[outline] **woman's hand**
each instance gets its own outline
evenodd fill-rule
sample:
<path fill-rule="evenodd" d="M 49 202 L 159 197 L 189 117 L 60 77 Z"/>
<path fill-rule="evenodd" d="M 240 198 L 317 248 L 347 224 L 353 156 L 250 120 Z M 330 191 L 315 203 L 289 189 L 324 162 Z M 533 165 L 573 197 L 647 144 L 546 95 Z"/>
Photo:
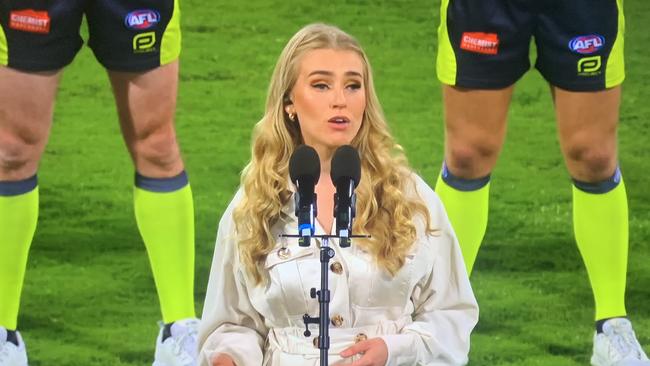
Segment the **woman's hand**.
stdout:
<path fill-rule="evenodd" d="M 234 361 L 231 357 L 226 354 L 218 354 L 217 357 L 213 358 L 211 362 L 211 366 L 236 366 L 235 362 Z"/>
<path fill-rule="evenodd" d="M 346 349 L 339 354 L 343 357 L 350 357 L 356 354 L 362 354 L 362 357 L 348 366 L 383 366 L 386 364 L 388 356 L 388 349 L 385 341 L 381 338 L 373 338 L 363 341 L 361 341 Z"/>

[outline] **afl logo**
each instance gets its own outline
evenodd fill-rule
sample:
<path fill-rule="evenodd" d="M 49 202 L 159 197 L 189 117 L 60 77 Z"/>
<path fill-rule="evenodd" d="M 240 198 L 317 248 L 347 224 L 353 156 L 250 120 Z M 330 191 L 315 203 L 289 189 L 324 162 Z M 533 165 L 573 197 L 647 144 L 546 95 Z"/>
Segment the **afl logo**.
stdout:
<path fill-rule="evenodd" d="M 134 30 L 144 30 L 149 29 L 156 26 L 160 19 L 160 15 L 157 11 L 148 9 L 142 10 L 136 10 L 131 12 L 126 15 L 125 20 L 125 24 L 127 28 Z"/>
<path fill-rule="evenodd" d="M 594 53 L 598 51 L 603 47 L 605 43 L 605 38 L 602 36 L 593 34 L 591 35 L 585 35 L 576 37 L 571 40 L 568 45 L 571 51 L 576 52 L 582 54 L 590 54 Z"/>

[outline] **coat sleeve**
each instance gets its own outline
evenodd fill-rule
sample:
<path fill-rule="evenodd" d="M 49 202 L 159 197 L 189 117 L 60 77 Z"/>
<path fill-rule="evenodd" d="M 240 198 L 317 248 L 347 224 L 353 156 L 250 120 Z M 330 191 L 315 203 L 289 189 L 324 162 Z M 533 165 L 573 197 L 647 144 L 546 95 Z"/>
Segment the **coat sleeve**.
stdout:
<path fill-rule="evenodd" d="M 264 319 L 254 308 L 251 304 L 238 257 L 237 244 L 232 213 L 240 194 L 239 192 L 222 217 L 219 226 L 202 318 L 199 329 L 199 354 L 201 366 L 209 366 L 210 362 L 216 355 L 224 353 L 232 357 L 238 366 L 261 365 L 263 360 L 263 347 L 268 331 L 264 323 Z"/>
<path fill-rule="evenodd" d="M 425 202 L 430 212 L 433 229 L 439 229 L 438 236 L 428 236 L 423 241 L 422 250 L 430 251 L 432 260 L 429 273 L 418 281 L 411 296 L 414 308 L 412 323 L 402 329 L 401 334 L 382 336 L 388 347 L 389 354 L 387 365 L 427 365 L 431 366 L 454 365 L 463 365 L 467 363 L 470 344 L 470 334 L 478 320 L 478 305 L 472 291 L 457 239 L 441 202 L 435 193 L 417 176 L 416 185 L 418 192 Z"/>

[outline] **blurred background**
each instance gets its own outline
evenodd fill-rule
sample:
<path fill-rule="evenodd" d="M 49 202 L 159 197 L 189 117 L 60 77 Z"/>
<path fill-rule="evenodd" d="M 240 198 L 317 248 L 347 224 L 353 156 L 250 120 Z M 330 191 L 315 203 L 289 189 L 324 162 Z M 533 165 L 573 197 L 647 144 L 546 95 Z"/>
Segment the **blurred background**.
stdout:
<path fill-rule="evenodd" d="M 286 0 L 212 1 L 181 0 L 183 41 L 176 126 L 195 198 L 196 226 L 196 302 L 201 313 L 219 218 L 239 185 L 239 173 L 249 159 L 252 127 L 262 116 L 267 87 L 274 64 L 287 40 L 303 25 L 317 21 L 335 24 L 358 38 L 370 57 L 378 93 L 391 127 L 416 171 L 433 186 L 442 162 L 443 138 L 441 89 L 434 73 L 440 1 L 392 0 L 345 0 L 311 1 Z M 121 138 L 107 75 L 85 46 L 65 72 L 58 95 L 52 134 L 39 171 L 41 198 L 40 219 L 29 260 L 19 322 L 29 350 L 30 365 L 144 365 L 152 363 L 159 314 L 157 298 L 143 243 L 136 228 L 132 206 L 133 168 Z M 573 239 L 571 215 L 571 183 L 560 154 L 549 87 L 533 69 L 517 85 L 510 112 L 508 138 L 492 179 L 490 218 L 487 235 L 471 279 L 481 308 L 481 319 L 472 337 L 470 365 L 586 365 L 590 360 L 593 330 L 593 300 L 586 273 Z M 650 87 L 650 33 L 645 22 L 650 20 L 650 1 L 626 0 L 625 7 L 627 26 L 625 45 L 627 69 L 619 131 L 620 161 L 628 192 L 630 213 L 630 246 L 627 307 L 641 343 L 650 351 L 650 190 L 647 183 L 650 176 Z"/>

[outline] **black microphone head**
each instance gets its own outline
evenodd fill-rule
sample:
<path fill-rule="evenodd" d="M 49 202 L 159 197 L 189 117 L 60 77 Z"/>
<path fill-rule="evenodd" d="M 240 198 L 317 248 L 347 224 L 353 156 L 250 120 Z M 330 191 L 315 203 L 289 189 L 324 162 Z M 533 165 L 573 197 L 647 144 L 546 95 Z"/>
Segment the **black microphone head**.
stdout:
<path fill-rule="evenodd" d="M 359 155 L 356 149 L 349 145 L 343 145 L 336 150 L 332 158 L 330 175 L 333 183 L 335 184 L 342 178 L 353 179 L 355 188 L 359 184 L 361 173 L 361 164 Z"/>
<path fill-rule="evenodd" d="M 318 182 L 320 175 L 320 161 L 317 152 L 311 147 L 307 145 L 300 145 L 295 150 L 291 156 L 289 164 L 289 170 L 291 181 L 295 183 L 297 180 L 305 178 L 315 184 Z"/>

